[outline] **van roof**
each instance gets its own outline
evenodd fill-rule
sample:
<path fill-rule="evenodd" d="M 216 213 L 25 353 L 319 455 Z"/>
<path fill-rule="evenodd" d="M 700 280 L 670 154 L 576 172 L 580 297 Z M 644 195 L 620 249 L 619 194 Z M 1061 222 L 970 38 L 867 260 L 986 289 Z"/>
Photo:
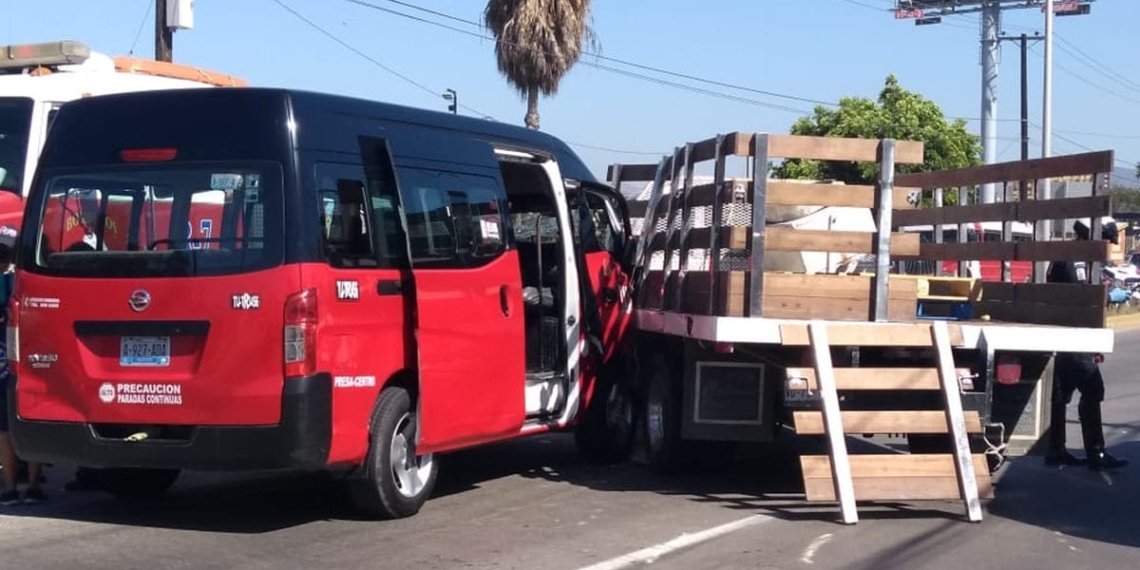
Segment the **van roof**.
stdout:
<path fill-rule="evenodd" d="M 558 162 L 563 176 L 582 181 L 597 182 L 596 178 L 576 153 L 563 141 L 547 133 L 491 120 L 456 115 L 449 113 L 347 96 L 294 89 L 261 87 L 248 87 L 240 89 L 174 89 L 161 91 L 114 94 L 75 101 L 67 105 L 101 105 L 100 100 L 110 102 L 126 99 L 151 99 L 206 98 L 223 101 L 231 97 L 245 101 L 264 98 L 267 107 L 279 106 L 281 101 L 288 101 L 297 120 L 302 123 L 318 116 L 331 122 L 350 120 L 375 121 L 450 130 L 459 130 L 505 145 L 526 148 L 551 154 Z M 314 133 L 314 129 L 301 128 L 298 133 L 298 144 L 304 144 L 304 138 Z M 342 138 L 347 143 L 350 139 L 355 146 L 355 136 Z M 330 123 L 329 128 L 340 128 Z"/>

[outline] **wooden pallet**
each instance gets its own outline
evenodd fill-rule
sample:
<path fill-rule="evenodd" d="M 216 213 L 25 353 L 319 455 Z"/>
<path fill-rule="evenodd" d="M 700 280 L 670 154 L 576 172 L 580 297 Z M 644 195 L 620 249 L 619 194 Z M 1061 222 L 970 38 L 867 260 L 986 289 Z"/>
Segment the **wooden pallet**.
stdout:
<path fill-rule="evenodd" d="M 969 435 L 983 432 L 978 413 L 962 411 L 960 376 L 968 371 L 955 370 L 948 325 L 939 321 L 926 325 L 897 325 L 928 328 L 928 335 L 893 336 L 891 341 L 859 340 L 858 344 L 934 347 L 938 361 L 930 368 L 833 368 L 828 325 L 816 320 L 807 326 L 815 365 L 812 370 L 788 369 L 788 389 L 818 391 L 822 405 L 819 411 L 795 411 L 793 415 L 796 434 L 827 436 L 829 455 L 800 457 L 807 501 L 839 501 L 843 523 L 852 524 L 858 521 L 856 501 L 962 500 L 969 521 L 980 521 L 982 517 L 980 500 L 994 496 L 985 455 L 971 453 Z M 842 411 L 837 392 L 841 390 L 937 390 L 943 394 L 944 411 L 893 410 L 869 411 Z M 848 455 L 846 434 L 880 434 L 885 433 L 946 434 L 952 450 L 950 454 L 906 454 Z"/>
<path fill-rule="evenodd" d="M 976 295 L 977 279 L 969 277 L 955 277 L 931 275 L 901 275 L 895 274 L 890 278 L 900 280 L 914 280 L 917 300 L 954 301 L 970 302 Z"/>

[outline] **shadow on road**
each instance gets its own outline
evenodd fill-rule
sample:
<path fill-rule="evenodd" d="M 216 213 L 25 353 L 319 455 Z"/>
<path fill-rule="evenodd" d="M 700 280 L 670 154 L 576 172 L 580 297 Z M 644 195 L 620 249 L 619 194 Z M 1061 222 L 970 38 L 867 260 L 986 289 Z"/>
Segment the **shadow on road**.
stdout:
<path fill-rule="evenodd" d="M 633 463 L 611 466 L 593 465 L 578 457 L 571 437 L 559 435 L 542 437 L 457 453 L 448 460 L 448 472 L 452 474 L 450 492 L 461 492 L 480 481 L 511 475 L 554 482 L 562 482 L 603 492 L 650 492 L 757 514 L 766 514 L 788 520 L 808 520 L 839 521 L 838 505 L 831 503 L 807 503 L 804 498 L 799 459 L 800 454 L 826 454 L 822 438 L 786 438 L 770 443 L 745 446 L 738 454 L 737 460 L 725 466 L 682 475 L 659 475 L 642 466 Z M 954 518 L 963 517 L 963 508 L 957 502 L 928 502 L 921 508 L 911 504 L 879 502 L 860 506 L 860 517 L 864 519 Z M 855 436 L 848 440 L 849 453 L 883 453 L 885 447 Z"/>
<path fill-rule="evenodd" d="M 571 436 L 563 434 L 532 437 L 453 453 L 441 458 L 441 468 L 433 499 L 469 492 L 490 481 L 510 476 L 565 483 L 605 492 L 643 491 L 788 519 L 838 520 L 838 508 L 831 503 L 811 504 L 804 502 L 797 454 L 824 452 L 809 440 L 758 445 L 743 450 L 736 461 L 720 471 L 663 477 L 635 464 L 598 466 L 579 458 Z M 72 472 L 57 467 L 50 472 L 52 500 L 44 505 L 6 509 L 1 514 L 132 526 L 240 534 L 266 533 L 326 520 L 365 520 L 353 510 L 343 484 L 327 474 L 270 473 L 217 475 L 186 473 L 168 494 L 155 501 L 137 504 L 118 501 L 100 492 L 68 493 L 59 488 Z M 917 509 L 905 504 L 878 504 L 861 508 L 861 518 L 953 518 L 961 516 L 961 506 L 951 503 L 933 503 L 931 509 Z M 851 453 L 883 449 L 859 438 L 850 438 Z"/>
<path fill-rule="evenodd" d="M 1098 473 L 1083 467 L 1054 468 L 1045 466 L 1039 457 L 1025 457 L 1012 462 L 1003 476 L 989 510 L 992 515 L 1062 533 L 1069 536 L 1132 547 L 1140 547 L 1140 529 L 1136 526 L 1140 516 L 1140 441 L 1129 441 L 1110 447 L 1113 454 L 1131 461 L 1129 467 L 1110 473 Z"/>

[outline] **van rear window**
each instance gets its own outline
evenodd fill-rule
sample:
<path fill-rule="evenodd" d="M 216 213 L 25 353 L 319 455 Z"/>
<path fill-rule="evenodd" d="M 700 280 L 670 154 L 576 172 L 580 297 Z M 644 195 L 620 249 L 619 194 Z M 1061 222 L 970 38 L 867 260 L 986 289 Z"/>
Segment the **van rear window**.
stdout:
<path fill-rule="evenodd" d="M 32 263 L 33 271 L 61 276 L 84 277 L 165 277 L 223 275 L 255 271 L 277 266 L 283 262 L 283 197 L 280 167 L 273 163 L 235 164 L 151 163 L 101 169 L 47 173 L 45 186 L 35 193 L 29 206 L 40 214 Z"/>

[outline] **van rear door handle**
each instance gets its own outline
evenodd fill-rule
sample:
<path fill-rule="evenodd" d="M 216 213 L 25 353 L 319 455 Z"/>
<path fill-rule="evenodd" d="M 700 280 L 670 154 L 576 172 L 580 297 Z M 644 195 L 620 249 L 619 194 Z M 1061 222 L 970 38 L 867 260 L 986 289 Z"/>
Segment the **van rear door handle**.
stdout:
<path fill-rule="evenodd" d="M 505 284 L 500 286 L 500 291 L 499 289 L 500 297 L 501 309 L 504 315 L 510 317 L 509 290 L 509 286 Z"/>

